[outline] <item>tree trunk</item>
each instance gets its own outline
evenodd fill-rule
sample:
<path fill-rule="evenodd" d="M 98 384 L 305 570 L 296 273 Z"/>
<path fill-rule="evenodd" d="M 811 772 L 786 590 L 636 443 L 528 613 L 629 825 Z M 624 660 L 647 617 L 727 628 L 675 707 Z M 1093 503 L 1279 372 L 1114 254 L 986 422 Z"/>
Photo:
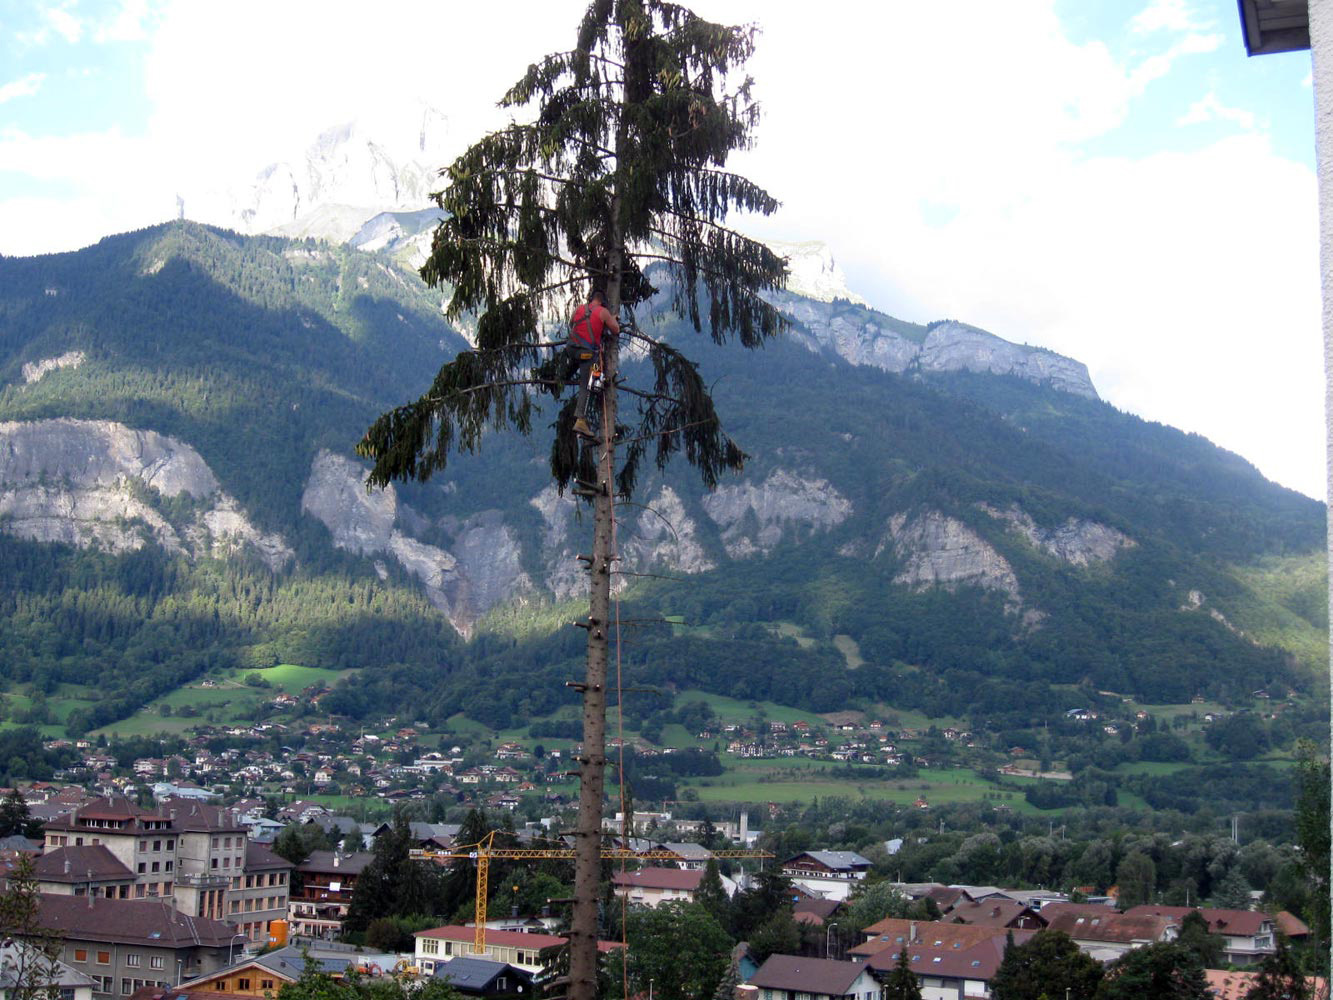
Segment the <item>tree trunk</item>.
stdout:
<path fill-rule="evenodd" d="M 593 500 L 594 534 L 590 567 L 590 612 L 588 621 L 587 664 L 583 695 L 583 755 L 581 760 L 579 807 L 575 833 L 575 884 L 570 936 L 570 1000 L 597 1000 L 597 906 L 601 859 L 601 843 L 606 741 L 605 736 L 612 569 L 616 556 L 614 534 L 615 447 L 614 439 L 617 411 L 615 376 L 618 366 L 618 340 L 608 335 L 604 340 L 602 408 L 596 465 L 597 469 L 596 494 Z M 606 306 L 613 315 L 618 315 L 620 300 L 621 251 L 612 251 L 606 293 Z M 614 246 L 619 246 L 618 198 L 613 198 L 611 209 Z"/>

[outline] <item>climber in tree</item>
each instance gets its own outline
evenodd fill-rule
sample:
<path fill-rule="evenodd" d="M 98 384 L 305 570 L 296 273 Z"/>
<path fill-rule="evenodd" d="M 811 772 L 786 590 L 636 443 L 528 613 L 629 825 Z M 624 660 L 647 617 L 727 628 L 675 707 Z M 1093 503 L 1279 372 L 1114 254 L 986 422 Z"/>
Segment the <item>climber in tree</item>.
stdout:
<path fill-rule="evenodd" d="M 570 381 L 577 373 L 578 389 L 573 430 L 582 437 L 593 438 L 593 433 L 586 419 L 591 380 L 594 367 L 601 368 L 602 337 L 606 331 L 616 336 L 620 331 L 619 320 L 605 307 L 605 294 L 599 289 L 593 289 L 587 303 L 579 305 L 575 310 L 570 323 L 571 333 L 565 349 L 567 361 L 565 380 Z"/>

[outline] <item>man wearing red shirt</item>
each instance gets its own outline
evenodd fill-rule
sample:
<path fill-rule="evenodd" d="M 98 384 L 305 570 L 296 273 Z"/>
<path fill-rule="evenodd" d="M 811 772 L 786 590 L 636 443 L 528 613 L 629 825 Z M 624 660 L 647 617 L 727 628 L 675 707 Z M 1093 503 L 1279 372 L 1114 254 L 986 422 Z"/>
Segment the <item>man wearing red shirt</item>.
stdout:
<path fill-rule="evenodd" d="M 575 406 L 576 417 L 573 428 L 578 435 L 591 439 L 596 438 L 586 418 L 592 371 L 595 363 L 600 365 L 603 334 L 608 330 L 613 336 L 620 332 L 619 320 L 606 308 L 604 292 L 594 289 L 588 302 L 577 307 L 571 319 L 571 333 L 565 349 L 567 358 L 567 381 L 576 371 L 579 385 Z"/>

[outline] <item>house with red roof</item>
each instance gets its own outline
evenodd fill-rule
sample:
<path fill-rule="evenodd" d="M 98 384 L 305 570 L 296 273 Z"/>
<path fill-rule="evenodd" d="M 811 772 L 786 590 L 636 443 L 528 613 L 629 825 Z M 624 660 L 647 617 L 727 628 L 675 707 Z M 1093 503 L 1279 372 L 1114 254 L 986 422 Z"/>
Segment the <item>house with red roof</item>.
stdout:
<path fill-rule="evenodd" d="M 1254 964 L 1276 951 L 1274 919 L 1266 913 L 1246 910 L 1198 908 L 1197 912 L 1207 921 L 1210 933 L 1222 937 L 1224 941 L 1223 961 L 1228 964 L 1241 966 Z M 1126 910 L 1127 915 L 1150 915 L 1170 917 L 1178 923 L 1197 908 L 1180 906 L 1163 906 L 1147 904 Z"/>

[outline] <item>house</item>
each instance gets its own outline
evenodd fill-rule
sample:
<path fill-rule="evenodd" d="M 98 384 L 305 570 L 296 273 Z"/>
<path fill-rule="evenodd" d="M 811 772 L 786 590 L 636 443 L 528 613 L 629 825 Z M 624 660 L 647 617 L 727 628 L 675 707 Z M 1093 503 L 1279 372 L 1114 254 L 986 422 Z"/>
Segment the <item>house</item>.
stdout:
<path fill-rule="evenodd" d="M 1138 947 L 1175 940 L 1179 932 L 1179 920 L 1171 917 L 1150 914 L 1120 913 L 1099 904 L 1052 904 L 1042 909 L 1049 930 L 1062 932 L 1071 938 L 1085 954 L 1102 962 L 1109 962 Z"/>
<path fill-rule="evenodd" d="M 703 877 L 703 871 L 671 867 L 646 867 L 634 872 L 620 872 L 613 875 L 612 882 L 616 892 L 629 903 L 654 908 L 668 901 L 693 902 Z"/>
<path fill-rule="evenodd" d="M 850 895 L 854 883 L 864 879 L 873 863 L 853 851 L 809 851 L 796 855 L 782 864 L 781 871 L 797 885 L 823 896 L 845 901 Z"/>
<path fill-rule="evenodd" d="M 1224 941 L 1223 962 L 1235 965 L 1251 965 L 1276 952 L 1273 918 L 1262 912 L 1226 909 L 1198 908 L 1197 912 L 1207 921 L 1210 933 L 1222 937 Z M 1148 904 L 1130 908 L 1125 915 L 1146 915 L 1168 917 L 1179 923 L 1196 908 L 1177 906 L 1160 906 Z"/>
<path fill-rule="evenodd" d="M 960 902 L 950 909 L 946 917 L 949 922 L 1000 928 L 1038 930 L 1047 925 L 1046 921 L 1039 913 L 1023 903 L 1015 900 L 994 898 L 969 902 Z"/>
<path fill-rule="evenodd" d="M 209 973 L 226 965 L 236 937 L 233 927 L 219 920 L 183 914 L 164 900 L 108 899 L 104 897 L 40 894 L 39 922 L 62 941 L 60 958 L 67 966 L 94 979 L 94 997 L 115 995 L 124 997 L 146 985 L 167 985 L 181 979 Z"/>
<path fill-rule="evenodd" d="M 990 984 L 1002 962 L 1008 937 L 1020 944 L 1030 939 L 1036 932 L 1028 931 L 1004 931 L 968 945 L 959 940 L 938 944 L 933 940 L 884 950 L 868 958 L 865 965 L 883 977 L 896 966 L 900 952 L 906 947 L 909 967 L 917 976 L 923 995 L 934 1000 L 970 1000 L 990 996 Z"/>
<path fill-rule="evenodd" d="M 485 935 L 485 948 L 480 954 L 475 951 L 476 928 L 468 926 L 446 925 L 415 933 L 415 963 L 424 973 L 433 975 L 437 966 L 454 957 L 473 957 L 508 964 L 533 974 L 541 972 L 540 952 L 545 948 L 566 944 L 566 938 L 547 934 L 506 931 L 487 931 Z M 619 942 L 598 941 L 598 951 L 604 954 L 622 947 Z"/>
<path fill-rule="evenodd" d="M 533 974 L 527 971 L 506 963 L 471 957 L 456 957 L 435 966 L 434 977 L 447 981 L 457 992 L 466 996 L 491 997 L 521 997 L 532 993 Z"/>
<path fill-rule="evenodd" d="M 301 873 L 303 884 L 300 893 L 289 895 L 288 914 L 292 934 L 329 939 L 337 936 L 348 910 L 357 878 L 375 856 L 370 852 L 358 852 L 345 855 L 330 851 L 314 851 L 296 870 Z"/>
<path fill-rule="evenodd" d="M 43 997 L 54 994 L 62 1000 L 92 1000 L 95 982 L 92 977 L 76 970 L 62 962 L 48 958 L 36 949 L 24 943 L 6 939 L 0 946 L 0 994 L 9 997 L 24 995 Z"/>
<path fill-rule="evenodd" d="M 775 954 L 770 956 L 750 978 L 747 984 L 757 990 L 757 1000 L 873 1000 L 880 996 L 880 985 L 866 965 L 854 962 Z"/>
<path fill-rule="evenodd" d="M 1007 931 L 1000 928 L 936 921 L 919 921 L 902 918 L 886 918 L 863 929 L 868 939 L 848 950 L 848 955 L 855 960 L 865 960 L 882 952 L 891 951 L 895 954 L 902 946 L 925 945 L 935 948 L 948 949 L 968 948 L 995 937 L 1003 938 Z"/>
<path fill-rule="evenodd" d="M 653 850 L 661 852 L 669 852 L 676 857 L 670 862 L 682 868 L 702 871 L 713 856 L 712 852 L 701 844 L 686 842 L 664 842 L 654 844 Z"/>
<path fill-rule="evenodd" d="M 212 973 L 182 983 L 178 991 L 186 997 L 202 994 L 221 994 L 237 997 L 273 998 L 287 984 L 295 982 L 304 974 L 306 956 L 319 971 L 339 981 L 353 968 L 361 976 L 372 978 L 394 972 L 400 958 L 396 955 L 355 951 L 348 945 L 304 944 L 289 946 L 252 957 L 246 957 Z M 143 1000 L 166 1000 L 160 997 L 137 998 Z"/>

